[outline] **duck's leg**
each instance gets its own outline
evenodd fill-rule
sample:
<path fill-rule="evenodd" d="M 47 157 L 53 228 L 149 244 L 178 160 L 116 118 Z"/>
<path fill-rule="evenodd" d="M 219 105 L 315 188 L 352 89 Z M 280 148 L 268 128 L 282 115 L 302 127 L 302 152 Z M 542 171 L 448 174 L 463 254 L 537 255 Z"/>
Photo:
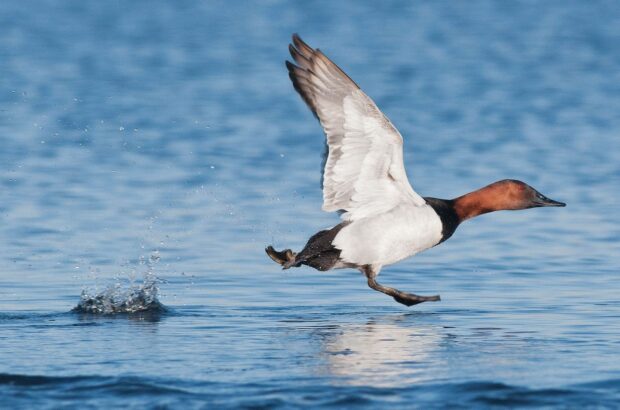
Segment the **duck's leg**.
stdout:
<path fill-rule="evenodd" d="M 399 303 L 409 306 L 429 301 L 440 301 L 440 295 L 430 296 L 421 296 L 401 291 L 397 289 L 385 286 L 378 283 L 375 279 L 379 272 L 380 267 L 374 267 L 370 265 L 366 265 L 360 268 L 367 278 L 368 286 L 373 289 L 388 295 L 394 298 Z"/>

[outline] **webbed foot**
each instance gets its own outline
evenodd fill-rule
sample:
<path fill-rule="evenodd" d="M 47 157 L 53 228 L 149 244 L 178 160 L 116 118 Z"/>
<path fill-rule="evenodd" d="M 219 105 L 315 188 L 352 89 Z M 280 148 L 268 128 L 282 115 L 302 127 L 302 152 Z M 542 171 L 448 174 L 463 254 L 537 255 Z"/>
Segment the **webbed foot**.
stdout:
<path fill-rule="evenodd" d="M 439 295 L 429 296 L 423 296 L 407 293 L 398 290 L 399 294 L 393 296 L 394 300 L 404 305 L 408 306 L 412 306 L 421 303 L 429 301 L 440 301 L 441 299 Z"/>
<path fill-rule="evenodd" d="M 295 261 L 296 254 L 290 249 L 286 249 L 282 251 L 276 251 L 272 246 L 268 246 L 265 251 L 270 258 L 277 263 L 281 265 L 286 269 Z"/>
<path fill-rule="evenodd" d="M 410 293 L 404 292 L 397 289 L 382 285 L 377 282 L 374 277 L 368 276 L 367 278 L 369 287 L 373 289 L 393 297 L 395 301 L 404 305 L 408 306 L 412 306 L 421 303 L 431 301 L 439 301 L 441 300 L 439 295 L 429 296 L 423 296 L 417 295 Z"/>

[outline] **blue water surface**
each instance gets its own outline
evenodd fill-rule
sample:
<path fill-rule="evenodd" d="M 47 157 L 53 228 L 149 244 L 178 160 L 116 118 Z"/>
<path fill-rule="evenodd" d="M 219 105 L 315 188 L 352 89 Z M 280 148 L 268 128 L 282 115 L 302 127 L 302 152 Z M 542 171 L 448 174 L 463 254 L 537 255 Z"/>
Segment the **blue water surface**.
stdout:
<path fill-rule="evenodd" d="M 0 408 L 218 408 L 333 407 L 402 408 L 523 406 L 620 408 L 620 3 L 613 1 L 431 1 L 253 2 L 20 0 L 0 2 Z M 441 294 L 442 301 L 407 308 L 368 288 L 359 271 L 318 272 L 306 267 L 283 272 L 263 254 L 266 244 L 298 250 L 315 231 L 338 223 L 338 215 L 321 212 L 320 168 L 324 137 L 320 128 L 291 85 L 283 63 L 293 31 L 341 65 L 385 112 L 405 137 L 405 161 L 415 190 L 425 196 L 451 198 L 503 178 L 521 179 L 568 207 L 488 214 L 463 225 L 449 241 L 411 259 L 383 269 L 382 282 L 420 294 Z M 158 290 L 160 306 L 140 312 L 111 314 L 72 308 L 98 294 L 109 308 L 114 298 L 152 301 Z"/>

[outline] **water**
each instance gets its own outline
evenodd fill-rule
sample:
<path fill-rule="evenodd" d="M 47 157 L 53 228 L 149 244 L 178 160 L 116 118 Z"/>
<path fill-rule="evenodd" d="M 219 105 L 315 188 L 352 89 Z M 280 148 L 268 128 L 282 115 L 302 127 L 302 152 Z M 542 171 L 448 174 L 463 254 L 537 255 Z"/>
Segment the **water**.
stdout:
<path fill-rule="evenodd" d="M 0 393 L 2 407 L 184 407 L 472 407 L 476 406 L 615 407 L 620 406 L 620 244 L 620 7 L 617 2 L 342 2 L 266 3 L 184 2 L 57 2 L 49 1 L 1 2 L 0 11 Z M 323 140 L 319 126 L 293 90 L 283 65 L 291 32 L 297 32 L 338 62 L 375 100 L 405 136 L 405 158 L 414 189 L 426 196 L 453 197 L 506 177 L 524 180 L 550 197 L 568 203 L 567 208 L 496 213 L 465 223 L 447 243 L 382 271 L 383 283 L 421 294 L 441 294 L 443 301 L 407 308 L 370 289 L 357 271 L 343 270 L 323 273 L 304 268 L 283 272 L 264 255 L 264 245 L 299 249 L 313 232 L 338 223 L 337 215 L 322 213 L 319 176 Z"/>

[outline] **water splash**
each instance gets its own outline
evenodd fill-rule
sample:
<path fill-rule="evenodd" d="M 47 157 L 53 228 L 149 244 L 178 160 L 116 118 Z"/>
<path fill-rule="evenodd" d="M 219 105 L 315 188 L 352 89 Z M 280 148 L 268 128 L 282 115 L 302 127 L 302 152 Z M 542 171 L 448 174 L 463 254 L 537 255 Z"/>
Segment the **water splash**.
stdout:
<path fill-rule="evenodd" d="M 71 311 L 80 313 L 101 314 L 135 313 L 138 312 L 162 312 L 166 310 L 165 306 L 158 300 L 159 289 L 158 285 L 161 281 L 153 272 L 153 265 L 159 261 L 159 255 L 156 251 L 150 257 L 146 263 L 148 269 L 143 275 L 142 283 L 134 283 L 124 286 L 120 283 L 114 284 L 99 292 L 91 289 L 83 289 L 81 294 L 79 304 Z"/>

